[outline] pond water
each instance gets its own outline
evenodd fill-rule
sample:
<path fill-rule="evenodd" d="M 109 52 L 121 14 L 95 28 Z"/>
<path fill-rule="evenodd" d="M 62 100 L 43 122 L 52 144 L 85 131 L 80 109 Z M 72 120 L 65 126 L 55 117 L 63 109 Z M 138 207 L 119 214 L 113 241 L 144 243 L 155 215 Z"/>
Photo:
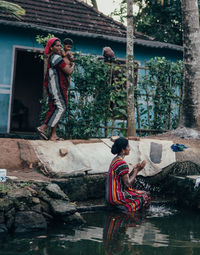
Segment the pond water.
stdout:
<path fill-rule="evenodd" d="M 180 211 L 176 209 L 164 206 L 151 206 L 148 212 L 129 215 L 120 213 L 106 212 L 95 212 L 82 214 L 87 223 L 85 225 L 77 227 L 67 226 L 54 226 L 46 233 L 39 233 L 32 235 L 0 237 L 0 255 L 90 255 L 151 255 L 200 255 L 200 216 L 198 212 L 190 211 Z"/>

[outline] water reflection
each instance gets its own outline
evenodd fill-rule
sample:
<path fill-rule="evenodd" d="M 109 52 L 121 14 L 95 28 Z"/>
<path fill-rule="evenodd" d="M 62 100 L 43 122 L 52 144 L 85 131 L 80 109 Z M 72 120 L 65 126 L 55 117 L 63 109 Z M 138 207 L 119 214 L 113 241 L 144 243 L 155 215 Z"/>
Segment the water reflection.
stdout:
<path fill-rule="evenodd" d="M 123 253 L 125 248 L 126 240 L 129 237 L 128 232 L 128 228 L 131 227 L 135 227 L 140 224 L 141 224 L 141 218 L 139 214 L 130 213 L 132 214 L 114 213 L 112 212 L 107 216 L 105 225 L 104 229 L 104 233 L 103 237 L 104 241 L 104 248 L 106 252 L 108 255 L 121 254 Z M 139 254 L 137 250 L 135 254 Z"/>
<path fill-rule="evenodd" d="M 200 215 L 195 212 L 180 212 L 173 209 L 162 206 L 151 206 L 150 211 L 143 213 L 128 214 L 108 212 L 100 212 L 88 213 L 83 215 L 87 223 L 86 225 L 77 227 L 58 225 L 54 226 L 51 230 L 44 234 L 40 233 L 36 235 L 14 236 L 15 237 L 8 236 L 0 239 L 0 255 L 53 255 L 57 254 L 62 255 L 94 255 L 167 255 L 200 255 Z"/>
<path fill-rule="evenodd" d="M 157 255 L 172 254 L 176 255 L 180 254 L 189 255 L 200 254 L 200 217 L 196 212 L 182 213 L 178 212 L 177 210 L 161 206 L 159 207 L 151 207 L 150 211 L 144 214 L 134 214 L 112 213 L 106 217 L 106 224 L 104 228 L 104 247 L 107 255 L 123 255 L 128 254 L 137 255 L 152 254 Z"/>
<path fill-rule="evenodd" d="M 107 216 L 106 223 L 104 230 L 104 244 L 105 250 L 108 255 L 120 254 L 124 254 L 124 250 L 129 250 L 133 254 L 140 254 L 140 249 L 137 247 L 143 245 L 148 245 L 152 247 L 161 247 L 168 246 L 169 239 L 168 235 L 164 234 L 150 222 L 145 218 L 147 218 L 147 214 L 151 215 L 152 211 L 150 212 L 125 214 L 121 213 L 115 214 L 117 213 L 112 213 Z"/>

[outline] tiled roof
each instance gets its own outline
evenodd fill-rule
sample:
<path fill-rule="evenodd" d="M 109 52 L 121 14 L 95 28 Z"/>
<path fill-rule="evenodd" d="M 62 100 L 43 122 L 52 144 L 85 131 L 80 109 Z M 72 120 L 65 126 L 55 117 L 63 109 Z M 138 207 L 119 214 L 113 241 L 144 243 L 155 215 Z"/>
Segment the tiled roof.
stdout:
<path fill-rule="evenodd" d="M 113 20 L 113 19 L 95 10 L 95 9 L 79 0 L 9 0 L 9 2 L 16 3 L 26 10 L 26 15 L 19 21 L 14 20 L 11 16 L 4 14 L 0 13 L 0 24 L 2 24 L 20 27 L 29 28 L 33 28 L 44 31 L 49 32 L 55 32 L 89 37 L 102 38 L 109 40 L 122 42 L 126 42 L 126 28 L 123 24 Z M 135 34 L 135 43 L 140 44 L 138 40 L 147 41 L 142 45 L 148 44 L 148 42 L 152 42 L 154 40 L 152 38 L 145 35 L 136 31 Z M 158 48 L 164 48 L 162 46 Z M 181 49 L 173 48 L 179 50 Z"/>

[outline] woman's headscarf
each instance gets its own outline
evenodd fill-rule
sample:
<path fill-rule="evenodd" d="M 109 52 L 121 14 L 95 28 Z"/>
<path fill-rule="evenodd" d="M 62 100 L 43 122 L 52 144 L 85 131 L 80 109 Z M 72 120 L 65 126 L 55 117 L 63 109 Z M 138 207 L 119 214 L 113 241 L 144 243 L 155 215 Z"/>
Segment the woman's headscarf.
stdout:
<path fill-rule="evenodd" d="M 50 38 L 47 42 L 46 46 L 44 50 L 45 55 L 46 55 L 50 54 L 51 50 L 50 52 L 50 48 L 55 41 L 58 40 L 60 41 L 59 38 L 53 37 L 54 38 Z"/>

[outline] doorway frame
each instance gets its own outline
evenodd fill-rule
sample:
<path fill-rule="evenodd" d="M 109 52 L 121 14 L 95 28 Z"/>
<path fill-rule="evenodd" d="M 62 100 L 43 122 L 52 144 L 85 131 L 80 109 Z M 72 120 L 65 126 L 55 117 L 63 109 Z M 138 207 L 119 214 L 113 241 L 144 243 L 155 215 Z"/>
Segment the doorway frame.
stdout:
<path fill-rule="evenodd" d="M 7 133 L 10 133 L 11 129 L 12 109 L 14 97 L 14 84 L 16 73 L 17 54 L 17 49 L 22 50 L 30 52 L 30 51 L 34 53 L 41 53 L 41 55 L 44 51 L 44 48 L 29 47 L 27 46 L 14 45 L 13 47 L 12 54 L 12 63 L 11 78 L 10 95 L 9 103 L 8 116 Z"/>

